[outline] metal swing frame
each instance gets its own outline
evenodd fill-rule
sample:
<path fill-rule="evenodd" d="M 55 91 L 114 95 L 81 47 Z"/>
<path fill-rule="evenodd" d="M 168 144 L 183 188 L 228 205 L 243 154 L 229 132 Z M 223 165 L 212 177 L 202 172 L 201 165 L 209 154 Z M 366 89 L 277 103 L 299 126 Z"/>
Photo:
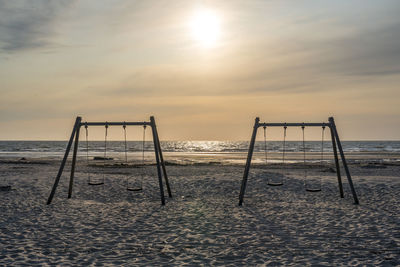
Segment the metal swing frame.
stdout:
<path fill-rule="evenodd" d="M 349 169 L 345 157 L 340 139 L 337 130 L 335 122 L 333 117 L 329 117 L 328 122 L 316 123 L 260 123 L 259 117 L 256 117 L 251 138 L 244 172 L 239 196 L 239 206 L 241 206 L 243 202 L 244 197 L 253 154 L 256 139 L 257 131 L 259 127 L 321 127 L 327 127 L 330 129 L 331 137 L 336 169 L 340 197 L 344 198 L 343 186 L 342 181 L 339 162 L 338 149 L 342 162 L 353 197 L 354 201 L 354 204 L 360 204 L 354 187 Z"/>
<path fill-rule="evenodd" d="M 70 151 L 72 147 L 72 143 L 74 143 L 73 154 L 72 159 L 68 193 L 68 198 L 71 198 L 73 186 L 75 169 L 79 139 L 80 128 L 85 125 L 90 126 L 124 126 L 122 125 L 131 126 L 150 126 L 152 130 L 152 133 L 157 170 L 160 192 L 161 204 L 165 206 L 165 201 L 163 181 L 162 177 L 164 176 L 165 183 L 167 188 L 169 198 L 172 198 L 172 195 L 166 170 L 157 130 L 155 120 L 153 116 L 150 117 L 150 121 L 136 122 L 82 122 L 82 118 L 78 116 L 75 121 L 75 123 L 62 161 L 58 172 L 55 179 L 54 184 L 51 191 L 47 201 L 47 205 L 51 204 L 62 174 Z"/>

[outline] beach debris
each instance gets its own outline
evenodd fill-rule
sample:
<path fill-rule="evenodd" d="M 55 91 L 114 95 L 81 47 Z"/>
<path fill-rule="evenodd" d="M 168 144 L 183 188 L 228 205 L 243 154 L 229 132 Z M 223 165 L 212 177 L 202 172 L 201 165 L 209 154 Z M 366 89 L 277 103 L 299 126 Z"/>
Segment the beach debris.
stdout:
<path fill-rule="evenodd" d="M 11 186 L 9 185 L 5 185 L 7 186 L 0 186 L 0 191 L 10 191 L 11 190 Z"/>
<path fill-rule="evenodd" d="M 110 157 L 106 157 L 96 156 L 92 158 L 94 159 L 92 160 L 112 160 L 114 159 Z"/>
<path fill-rule="evenodd" d="M 327 168 L 322 170 L 322 172 L 336 173 L 336 170 L 334 168 L 330 167 Z"/>
<path fill-rule="evenodd" d="M 363 164 L 362 163 L 361 168 L 374 169 L 381 169 L 386 168 L 388 167 L 384 165 L 379 163 L 366 163 L 368 164 Z"/>

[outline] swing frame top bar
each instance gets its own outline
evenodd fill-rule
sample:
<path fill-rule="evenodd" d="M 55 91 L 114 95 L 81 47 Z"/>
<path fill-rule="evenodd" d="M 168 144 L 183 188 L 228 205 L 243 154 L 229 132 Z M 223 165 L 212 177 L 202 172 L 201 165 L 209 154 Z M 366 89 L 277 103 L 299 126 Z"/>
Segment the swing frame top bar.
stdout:
<path fill-rule="evenodd" d="M 301 126 L 308 127 L 331 127 L 331 123 L 327 123 L 323 122 L 324 123 L 258 123 L 258 127 L 286 127 L 284 126 L 291 127 L 303 127 Z"/>
<path fill-rule="evenodd" d="M 78 125 L 81 126 L 151 126 L 151 122 L 148 122 L 144 121 L 142 122 L 82 122 Z"/>

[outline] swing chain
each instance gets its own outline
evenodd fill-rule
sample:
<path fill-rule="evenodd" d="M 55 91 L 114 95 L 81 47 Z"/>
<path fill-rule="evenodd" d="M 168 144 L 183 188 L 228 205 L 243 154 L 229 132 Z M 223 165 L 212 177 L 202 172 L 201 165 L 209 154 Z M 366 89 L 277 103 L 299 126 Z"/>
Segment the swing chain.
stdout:
<path fill-rule="evenodd" d="M 125 161 L 126 165 L 128 165 L 127 150 L 127 140 L 126 125 L 125 120 L 123 124 L 124 136 L 124 147 L 125 157 Z"/>
<path fill-rule="evenodd" d="M 266 134 L 266 126 L 263 126 L 264 134 L 264 146 L 265 160 L 265 164 L 267 164 L 268 160 L 267 149 Z"/>
<path fill-rule="evenodd" d="M 304 125 L 300 128 L 302 128 L 302 135 L 303 151 L 303 156 L 304 172 L 304 185 L 306 185 L 307 172 L 306 161 L 306 154 L 305 137 L 305 127 Z"/>
<path fill-rule="evenodd" d="M 323 164 L 324 148 L 324 142 L 325 130 L 325 126 L 322 126 L 322 136 L 321 141 L 322 139 L 321 144 L 321 164 Z"/>
<path fill-rule="evenodd" d="M 305 153 L 306 149 L 305 144 L 305 126 L 303 126 L 305 125 L 301 126 L 302 132 L 302 139 L 303 147 L 304 161 L 305 163 Z"/>
<path fill-rule="evenodd" d="M 105 131 L 104 148 L 104 154 L 103 167 L 106 167 L 107 155 L 107 143 L 108 127 L 108 122 L 106 122 L 105 125 Z M 102 184 L 104 184 L 105 178 L 105 172 L 103 172 L 103 177 Z"/>
<path fill-rule="evenodd" d="M 88 126 L 86 122 L 85 123 L 85 127 L 84 125 L 85 129 L 86 143 L 87 160 L 89 159 L 88 152 Z"/>
<path fill-rule="evenodd" d="M 142 147 L 142 164 L 144 168 L 145 154 L 145 139 L 146 129 L 146 125 L 143 125 L 143 132 Z M 144 177 L 144 174 L 143 175 Z"/>
<path fill-rule="evenodd" d="M 282 164 L 286 163 L 285 162 L 285 158 L 286 146 L 286 137 L 287 131 L 287 127 L 285 124 L 284 129 L 284 134 L 283 147 L 282 160 Z"/>
<path fill-rule="evenodd" d="M 86 143 L 86 155 L 87 169 L 89 166 L 89 150 L 88 133 L 88 126 L 86 121 L 85 123 L 85 127 L 84 125 L 85 129 Z M 90 181 L 90 172 L 91 171 L 87 170 L 88 178 L 88 184 Z"/>
<path fill-rule="evenodd" d="M 105 125 L 105 137 L 104 148 L 105 146 L 104 155 L 104 163 L 106 159 L 107 146 L 107 142 L 108 128 L 108 122 L 106 122 Z"/>

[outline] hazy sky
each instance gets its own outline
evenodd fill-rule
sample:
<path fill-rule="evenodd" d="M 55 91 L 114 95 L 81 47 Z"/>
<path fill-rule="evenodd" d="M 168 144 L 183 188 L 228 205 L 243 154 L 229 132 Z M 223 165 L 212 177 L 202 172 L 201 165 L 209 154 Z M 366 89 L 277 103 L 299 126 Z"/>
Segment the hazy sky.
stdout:
<path fill-rule="evenodd" d="M 70 1 L 44 1 L 0 0 L 0 139 L 66 139 L 77 114 L 90 121 L 142 121 L 154 114 L 158 123 L 160 138 L 165 140 L 249 140 L 254 119 L 258 115 L 262 121 L 279 122 L 326 121 L 328 116 L 334 116 L 343 139 L 400 139 L 400 1 L 201 1 Z M 309 131 L 310 138 L 319 136 L 319 130 Z M 196 21 L 199 15 L 212 14 L 204 20 Z M 196 32 L 195 23 L 200 24 L 200 38 Z M 280 131 L 276 130 L 272 137 L 279 137 Z"/>

